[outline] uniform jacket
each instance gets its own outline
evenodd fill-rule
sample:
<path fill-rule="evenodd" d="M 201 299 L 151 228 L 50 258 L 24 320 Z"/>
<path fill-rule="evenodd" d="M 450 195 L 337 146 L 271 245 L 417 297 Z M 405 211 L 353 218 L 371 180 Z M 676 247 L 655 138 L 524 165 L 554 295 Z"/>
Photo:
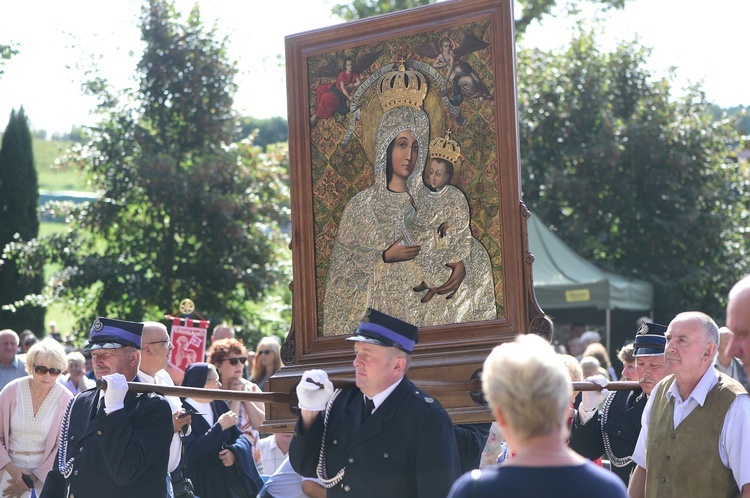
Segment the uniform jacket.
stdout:
<path fill-rule="evenodd" d="M 166 481 L 170 442 L 174 431 L 170 407 L 167 401 L 159 395 L 128 392 L 124 401 L 124 408 L 107 415 L 103 412 L 96 413 L 100 390 L 94 388 L 81 393 L 72 400 L 66 428 L 65 417 L 61 431 L 64 443 L 60 446 L 53 470 L 49 472 L 41 495 L 45 498 L 97 498 L 104 496 L 111 498 L 161 498 L 166 496 Z M 69 476 L 65 478 L 61 471 L 61 456 L 67 461 L 74 459 Z"/>
<path fill-rule="evenodd" d="M 606 403 L 603 409 L 598 411 L 585 425 L 580 425 L 577 413 L 572 424 L 569 444 L 572 449 L 583 456 L 592 460 L 602 457 L 608 459 L 605 450 L 602 433 L 602 410 L 606 410 L 606 423 L 604 429 L 608 434 L 612 452 L 616 457 L 623 458 L 632 456 L 641 428 L 641 417 L 648 398 L 640 389 L 633 391 L 615 391 L 612 395 L 611 403 Z M 611 466 L 611 470 L 621 478 L 627 486 L 630 474 L 635 465 L 632 461 L 623 467 Z"/>
<path fill-rule="evenodd" d="M 447 413 L 438 402 L 405 378 L 366 421 L 362 424 L 363 395 L 359 389 L 342 390 L 332 405 L 325 437 L 325 456 L 328 478 L 335 476 L 345 466 L 344 478 L 327 492 L 327 498 L 354 496 L 360 498 L 446 498 L 453 482 L 459 477 L 460 467 L 453 425 Z M 290 460 L 295 471 L 306 477 L 315 477 L 324 429 L 322 413 L 309 430 L 302 434 L 299 421 L 290 449 Z"/>

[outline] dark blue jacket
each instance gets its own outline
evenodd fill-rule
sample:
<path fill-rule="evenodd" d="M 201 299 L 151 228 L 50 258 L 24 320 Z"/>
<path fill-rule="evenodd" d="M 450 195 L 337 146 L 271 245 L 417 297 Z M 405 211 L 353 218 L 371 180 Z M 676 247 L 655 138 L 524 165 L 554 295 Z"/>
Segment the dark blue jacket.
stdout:
<path fill-rule="evenodd" d="M 255 497 L 263 484 L 254 462 L 252 454 L 252 445 L 235 425 L 224 431 L 218 421 L 219 416 L 229 410 L 227 403 L 219 399 L 210 403 L 215 423 L 210 427 L 202 415 L 192 415 L 191 420 L 191 433 L 183 439 L 187 464 L 187 475 L 192 481 L 195 488 L 195 495 L 201 498 L 224 498 L 230 496 L 228 489 L 237 486 L 243 486 L 251 496 Z M 235 454 L 236 464 L 230 467 L 224 467 L 218 455 L 224 445 Z M 183 407 L 191 408 L 188 402 L 183 402 Z"/>
<path fill-rule="evenodd" d="M 354 496 L 358 498 L 445 498 L 452 484 L 460 474 L 458 451 L 452 423 L 448 415 L 439 402 L 405 378 L 366 421 L 362 424 L 363 396 L 359 389 L 347 389 L 340 392 L 331 409 L 325 440 L 326 462 L 329 477 L 336 475 L 339 470 L 346 467 L 342 481 L 327 491 L 327 498 Z M 290 461 L 295 471 L 304 476 L 315 478 L 323 432 L 323 418 L 321 414 L 311 428 L 302 435 L 299 422 L 290 449 Z"/>
<path fill-rule="evenodd" d="M 63 423 L 64 442 L 58 450 L 58 457 L 52 470 L 48 474 L 40 498 L 64 498 L 70 495 L 79 498 L 119 498 L 148 497 L 160 498 L 166 496 L 166 479 L 170 445 L 174 431 L 170 406 L 164 398 L 155 394 L 137 394 L 130 391 L 125 397 L 124 408 L 107 415 L 102 412 L 97 413 L 99 390 L 95 388 L 81 393 L 73 399 Z M 72 468 L 67 479 L 60 471 L 60 455 L 67 461 L 73 459 Z"/>
<path fill-rule="evenodd" d="M 634 391 L 616 391 L 610 395 L 612 399 L 605 403 L 606 415 L 606 423 L 603 429 L 608 435 L 612 452 L 617 457 L 631 457 L 635 448 L 641 427 L 641 418 L 647 399 L 646 395 L 639 389 Z M 580 425 L 577 413 L 572 425 L 569 444 L 572 449 L 587 458 L 594 460 L 600 457 L 607 459 L 602 432 L 602 412 L 598 409 L 596 413 L 585 425 Z M 622 467 L 611 464 L 611 469 L 627 485 L 635 464 L 632 462 Z"/>

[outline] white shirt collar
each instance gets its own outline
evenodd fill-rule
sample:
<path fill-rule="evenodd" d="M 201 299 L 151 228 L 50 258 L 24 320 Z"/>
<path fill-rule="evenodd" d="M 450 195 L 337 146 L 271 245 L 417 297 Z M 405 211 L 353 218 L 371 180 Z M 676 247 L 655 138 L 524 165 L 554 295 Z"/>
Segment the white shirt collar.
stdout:
<path fill-rule="evenodd" d="M 206 421 L 210 427 L 214 425 L 215 419 L 214 421 L 213 411 L 210 403 L 206 403 L 200 402 L 192 398 L 186 398 L 186 402 L 195 408 Z"/>
<path fill-rule="evenodd" d="M 154 376 L 149 375 L 139 369 L 138 372 L 138 378 L 143 382 L 145 383 L 156 384 Z"/>
<path fill-rule="evenodd" d="M 396 388 L 403 379 L 403 376 L 393 384 L 384 390 L 377 394 L 371 398 L 373 400 L 374 408 L 373 413 L 379 407 Z"/>
<path fill-rule="evenodd" d="M 718 382 L 718 375 L 715 368 L 712 366 L 706 370 L 706 371 L 688 397 L 695 400 L 700 406 L 704 405 L 707 394 Z M 676 379 L 675 380 L 665 394 L 668 400 L 673 397 L 680 402 L 684 402 L 679 394 L 679 390 Z"/>
<path fill-rule="evenodd" d="M 277 448 L 277 444 L 274 435 L 269 436 L 270 439 L 268 445 L 269 445 L 269 449 L 272 449 Z"/>

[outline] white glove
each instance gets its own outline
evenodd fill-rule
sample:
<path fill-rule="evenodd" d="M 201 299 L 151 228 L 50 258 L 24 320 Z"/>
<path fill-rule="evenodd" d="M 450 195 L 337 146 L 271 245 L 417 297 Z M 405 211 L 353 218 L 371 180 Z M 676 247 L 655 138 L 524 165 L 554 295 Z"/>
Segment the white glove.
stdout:
<path fill-rule="evenodd" d="M 592 391 L 582 391 L 582 400 L 579 407 L 579 411 L 592 412 L 606 399 L 609 394 L 608 389 L 603 389 L 600 391 L 596 390 Z M 585 381 L 594 383 L 602 387 L 606 387 L 608 383 L 607 379 L 602 375 L 598 374 L 585 379 Z"/>
<path fill-rule="evenodd" d="M 300 409 L 312 411 L 321 411 L 325 410 L 327 404 L 333 394 L 333 385 L 328 379 L 327 373 L 323 370 L 315 369 L 304 372 L 296 388 L 296 392 L 298 399 L 298 405 Z"/>
<path fill-rule="evenodd" d="M 117 410 L 124 408 L 124 400 L 128 390 L 128 385 L 126 377 L 118 372 L 101 377 L 107 382 L 107 388 L 104 395 L 105 403 L 105 411 L 107 415 Z"/>

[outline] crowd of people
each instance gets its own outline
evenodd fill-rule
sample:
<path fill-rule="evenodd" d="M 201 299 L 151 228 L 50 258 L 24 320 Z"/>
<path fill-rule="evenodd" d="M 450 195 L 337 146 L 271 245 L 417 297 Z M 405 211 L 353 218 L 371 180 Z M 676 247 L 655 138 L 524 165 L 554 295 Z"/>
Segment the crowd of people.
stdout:
<path fill-rule="evenodd" d="M 266 408 L 261 402 L 214 399 L 199 392 L 184 398 L 130 392 L 128 381 L 175 385 L 166 367 L 173 347 L 167 327 L 159 322 L 133 322 L 101 317 L 92 324 L 88 343 L 82 351 L 69 351 L 53 337 L 34 338 L 27 347 L 13 330 L 0 330 L 0 489 L 5 497 L 94 497 L 104 490 L 113 497 L 286 498 L 353 496 L 361 497 L 456 498 L 501 496 L 614 497 L 750 496 L 750 398 L 746 389 L 750 353 L 750 275 L 736 284 L 729 295 L 726 326 L 720 329 L 709 315 L 693 311 L 678 314 L 667 326 L 644 321 L 632 341 L 617 352 L 623 371 L 617 376 L 602 345 L 595 341 L 580 349 L 580 358 L 561 353 L 541 337 L 526 334 L 494 348 L 483 365 L 482 388 L 495 422 L 491 429 L 483 424 L 455 425 L 438 401 L 407 378 L 418 327 L 370 308 L 350 339 L 353 343 L 356 388 L 334 390 L 324 370 L 306 370 L 297 386 L 300 414 L 294 433 L 262 434 Z M 205 362 L 191 363 L 178 382 L 184 387 L 253 392 L 267 389 L 268 379 L 282 367 L 279 339 L 263 338 L 252 353 L 235 335 L 232 328 L 223 323 L 215 328 Z M 594 364 L 585 380 L 602 388 L 575 393 L 570 384 Z M 639 389 L 607 391 L 608 383 L 617 379 L 637 381 Z M 106 383 L 98 388 L 87 372 L 87 356 L 91 358 L 93 375 Z"/>
<path fill-rule="evenodd" d="M 86 347 L 78 350 L 50 336 L 40 340 L 30 333 L 19 335 L 11 329 L 0 330 L 0 418 L 0 489 L 5 497 L 54 496 L 92 496 L 114 485 L 112 496 L 185 497 L 186 486 L 197 497 L 255 497 L 266 488 L 285 490 L 277 496 L 321 496 L 313 486 L 323 490 L 314 479 L 291 478 L 287 455 L 292 433 L 263 435 L 259 431 L 265 419 L 265 404 L 256 402 L 132 394 L 127 391 L 127 381 L 166 385 L 259 392 L 268 386 L 268 380 L 282 365 L 279 338 L 267 337 L 258 342 L 257 354 L 249 353 L 228 324 L 215 326 L 205 362 L 191 364 L 184 373 L 173 375 L 168 361 L 174 348 L 166 325 L 158 322 L 132 322 L 101 317 L 94 321 Z M 106 388 L 97 389 L 96 379 L 107 381 Z"/>

